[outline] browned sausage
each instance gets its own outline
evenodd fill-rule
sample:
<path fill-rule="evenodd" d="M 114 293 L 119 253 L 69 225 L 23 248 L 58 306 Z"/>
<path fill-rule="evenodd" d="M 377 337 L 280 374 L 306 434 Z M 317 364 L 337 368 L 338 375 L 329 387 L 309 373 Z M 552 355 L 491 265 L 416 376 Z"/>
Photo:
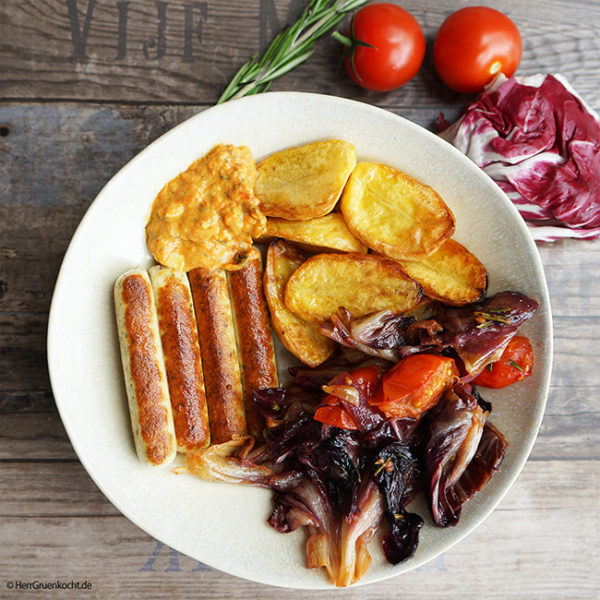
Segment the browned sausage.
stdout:
<path fill-rule="evenodd" d="M 152 466 L 162 466 L 171 462 L 176 455 L 176 441 L 172 413 L 159 333 L 155 303 L 149 278 L 146 270 L 139 269 L 126 272 L 115 282 L 114 297 L 122 361 L 135 445 L 140 460 Z"/>
<path fill-rule="evenodd" d="M 249 432 L 260 439 L 264 426 L 264 420 L 252 399 L 255 389 L 274 387 L 278 384 L 277 371 L 268 311 L 264 295 L 262 279 L 262 265 L 259 257 L 250 261 L 242 269 L 228 273 L 230 291 L 242 377 L 245 408 Z"/>
<path fill-rule="evenodd" d="M 172 408 L 178 450 L 182 452 L 208 447 L 210 441 L 210 434 L 206 398 L 196 322 L 189 283 L 186 273 L 157 265 L 148 269 L 156 301 L 159 325 Z"/>
<path fill-rule="evenodd" d="M 234 435 L 245 435 L 247 430 L 240 370 L 226 273 L 222 270 L 209 270 L 198 268 L 188 273 L 195 308 L 209 416 L 211 439 L 212 443 L 218 444 L 231 440 Z"/>

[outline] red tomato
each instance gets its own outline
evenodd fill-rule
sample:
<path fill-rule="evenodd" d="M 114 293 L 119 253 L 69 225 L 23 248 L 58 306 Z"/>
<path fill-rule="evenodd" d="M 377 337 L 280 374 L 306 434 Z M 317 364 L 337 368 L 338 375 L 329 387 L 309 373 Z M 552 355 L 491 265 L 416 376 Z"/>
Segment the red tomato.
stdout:
<path fill-rule="evenodd" d="M 348 33 L 349 40 L 345 41 L 350 47 L 350 52 L 345 61 L 346 68 L 351 78 L 360 86 L 375 91 L 390 91 L 402 86 L 418 72 L 425 54 L 425 39 L 419 24 L 411 14 L 399 6 L 387 3 L 369 5 L 357 11 L 352 20 Z"/>
<path fill-rule="evenodd" d="M 492 363 L 481 372 L 472 382 L 476 385 L 491 388 L 502 388 L 524 379 L 531 375 L 534 359 L 533 349 L 528 339 L 522 336 L 514 336 L 509 343 L 501 356 L 499 361 Z"/>
<path fill-rule="evenodd" d="M 335 377 L 328 385 L 332 386 L 339 385 L 350 386 L 355 388 L 363 399 L 368 399 L 374 394 L 382 374 L 376 367 L 361 367 L 349 373 L 343 373 Z M 327 424 L 340 428 L 357 430 L 359 428 L 351 414 L 341 405 L 338 397 L 332 394 L 328 394 L 323 400 L 321 406 L 316 410 L 313 418 L 318 421 Z"/>
<path fill-rule="evenodd" d="M 450 383 L 458 377 L 458 370 L 453 359 L 437 355 L 421 354 L 416 354 L 401 360 L 383 376 L 380 388 L 375 396 L 370 400 L 370 404 L 377 406 L 387 417 L 402 418 L 408 417 L 416 418 L 434 406 Z"/>
<path fill-rule="evenodd" d="M 350 414 L 340 406 L 336 405 L 331 406 L 322 406 L 317 409 L 314 414 L 314 419 L 319 422 L 343 429 L 358 430 L 359 428 Z"/>
<path fill-rule="evenodd" d="M 451 88 L 460 92 L 473 93 L 480 91 L 499 71 L 509 77 L 515 72 L 520 62 L 522 51 L 522 43 L 519 31 L 514 23 L 506 15 L 492 8 L 480 6 L 462 8 L 449 16 L 439 29 L 434 44 L 434 62 L 436 70 L 443 81 Z"/>

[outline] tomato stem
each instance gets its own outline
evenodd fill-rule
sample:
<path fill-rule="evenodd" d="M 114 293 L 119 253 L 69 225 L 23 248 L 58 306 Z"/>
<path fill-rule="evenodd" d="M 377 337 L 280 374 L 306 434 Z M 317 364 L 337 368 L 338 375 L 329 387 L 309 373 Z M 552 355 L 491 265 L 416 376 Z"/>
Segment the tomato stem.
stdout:
<path fill-rule="evenodd" d="M 337 31 L 332 34 L 332 37 L 344 45 L 346 48 L 342 58 L 344 59 L 349 56 L 350 65 L 354 75 L 358 80 L 362 80 L 355 67 L 354 62 L 354 58 L 357 47 L 367 47 L 378 51 L 378 48 L 360 39 L 355 36 L 354 28 L 355 14 L 351 18 L 349 29 L 349 35 L 345 35 Z"/>

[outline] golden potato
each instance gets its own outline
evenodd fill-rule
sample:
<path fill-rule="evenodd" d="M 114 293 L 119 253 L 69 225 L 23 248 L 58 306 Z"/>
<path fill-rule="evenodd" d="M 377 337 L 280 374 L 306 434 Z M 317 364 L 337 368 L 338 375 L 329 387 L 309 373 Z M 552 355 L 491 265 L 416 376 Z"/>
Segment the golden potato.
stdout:
<path fill-rule="evenodd" d="M 341 214 L 337 213 L 332 213 L 321 217 L 304 221 L 290 221 L 285 219 L 273 218 L 267 219 L 267 226 L 265 231 L 258 239 L 269 239 L 277 237 L 289 240 L 312 252 L 330 251 L 359 252 L 364 253 L 368 249 L 349 230 Z"/>
<path fill-rule="evenodd" d="M 264 279 L 265 296 L 270 310 L 272 325 L 285 347 L 300 360 L 311 367 L 316 367 L 326 360 L 334 351 L 335 343 L 320 332 L 317 324 L 308 322 L 303 320 L 288 310 L 284 303 L 284 289 L 291 274 L 306 260 L 305 256 L 284 240 L 276 240 L 268 247 Z"/>
<path fill-rule="evenodd" d="M 254 193 L 258 197 L 260 209 L 265 215 L 293 220 L 305 220 L 322 216 L 330 212 L 338 200 L 346 182 L 356 163 L 356 150 L 352 144 L 339 140 L 329 140 L 291 148 L 275 153 L 258 164 Z"/>
<path fill-rule="evenodd" d="M 458 306 L 478 301 L 484 296 L 487 286 L 487 273 L 485 268 L 476 257 L 463 246 L 451 238 L 444 242 L 440 248 L 430 255 L 418 261 L 399 261 L 402 267 L 407 274 L 421 284 L 426 295 L 449 305 Z"/>
<path fill-rule="evenodd" d="M 301 318 L 311 321 L 322 322 L 330 318 L 340 307 L 344 307 L 355 317 L 390 308 L 395 312 L 404 312 L 417 304 L 422 296 L 422 287 L 405 274 L 397 262 L 381 256 L 369 254 L 347 253 L 349 254 L 319 254 L 308 259 L 291 275 L 285 289 L 284 300 L 287 307 Z"/>
<path fill-rule="evenodd" d="M 422 258 L 432 253 L 448 238 L 454 233 L 455 225 L 454 216 L 442 199 L 432 188 L 389 166 L 371 163 L 359 163 L 350 177 L 343 193 L 340 204 L 341 211 L 351 232 L 370 248 L 385 256 L 400 260 L 414 260 Z"/>

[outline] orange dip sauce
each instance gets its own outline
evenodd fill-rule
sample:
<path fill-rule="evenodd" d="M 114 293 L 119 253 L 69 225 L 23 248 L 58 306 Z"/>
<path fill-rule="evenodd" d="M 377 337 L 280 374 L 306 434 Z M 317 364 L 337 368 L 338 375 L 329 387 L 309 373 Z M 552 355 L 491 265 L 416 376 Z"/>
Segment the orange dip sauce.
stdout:
<path fill-rule="evenodd" d="M 187 271 L 200 267 L 211 269 L 220 267 L 231 270 L 240 269 L 255 252 L 252 248 L 252 238 L 260 235 L 265 229 L 266 219 L 259 209 L 253 190 L 256 177 L 256 166 L 248 147 L 220 144 L 166 184 L 155 199 L 146 229 L 147 245 L 158 263 L 175 269 Z"/>

